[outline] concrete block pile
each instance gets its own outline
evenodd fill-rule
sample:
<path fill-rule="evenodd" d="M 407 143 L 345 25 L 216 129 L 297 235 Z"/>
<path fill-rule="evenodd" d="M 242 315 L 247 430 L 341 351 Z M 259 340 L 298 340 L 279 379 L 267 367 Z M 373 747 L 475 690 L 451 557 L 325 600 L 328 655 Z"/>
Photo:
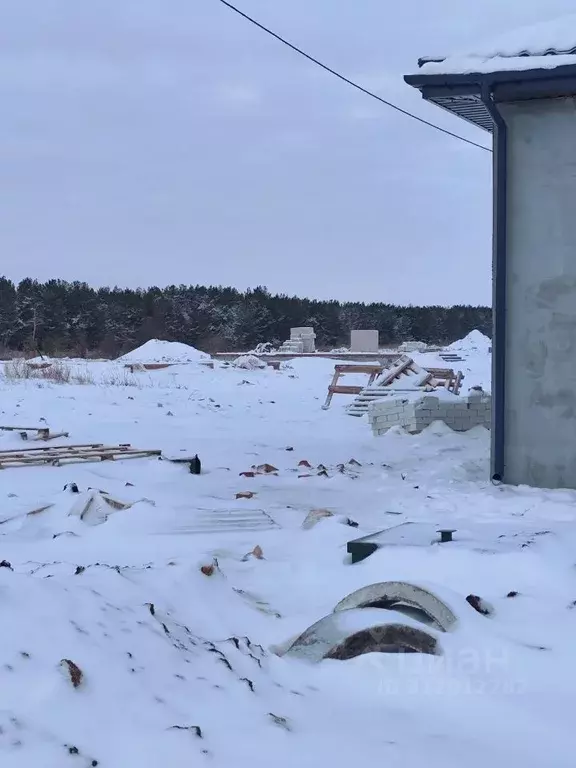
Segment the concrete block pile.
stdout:
<path fill-rule="evenodd" d="M 399 345 L 398 351 L 403 353 L 418 352 L 425 352 L 427 349 L 427 345 L 425 342 L 415 341 L 406 341 Z"/>
<path fill-rule="evenodd" d="M 315 352 L 315 341 L 316 335 L 312 327 L 299 327 L 290 329 L 290 339 L 284 342 L 278 351 L 281 353 L 299 354 L 306 353 L 311 353 Z"/>
<path fill-rule="evenodd" d="M 453 396 L 449 393 L 433 394 L 424 394 L 419 397 L 387 397 L 370 403 L 368 410 L 369 423 L 375 436 L 385 434 L 391 427 L 400 426 L 413 435 L 419 433 L 435 421 L 442 421 L 455 431 L 463 432 L 480 425 L 489 429 L 491 422 L 491 396 L 485 392 L 472 390 L 466 397 Z"/>

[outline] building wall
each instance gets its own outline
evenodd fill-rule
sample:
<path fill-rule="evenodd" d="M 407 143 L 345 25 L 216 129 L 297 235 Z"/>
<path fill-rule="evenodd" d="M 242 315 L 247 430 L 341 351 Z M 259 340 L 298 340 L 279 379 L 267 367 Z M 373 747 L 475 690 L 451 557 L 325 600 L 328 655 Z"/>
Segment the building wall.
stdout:
<path fill-rule="evenodd" d="M 576 102 L 573 98 L 529 101 L 499 106 L 508 126 L 508 219 L 505 428 L 505 482 L 552 488 L 563 487 L 576 488 Z"/>

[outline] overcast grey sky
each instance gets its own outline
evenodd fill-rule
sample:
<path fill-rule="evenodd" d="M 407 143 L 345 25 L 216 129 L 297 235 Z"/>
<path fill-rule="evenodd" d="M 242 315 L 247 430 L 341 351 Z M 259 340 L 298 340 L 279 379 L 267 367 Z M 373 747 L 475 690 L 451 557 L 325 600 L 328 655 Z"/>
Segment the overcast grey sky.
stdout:
<path fill-rule="evenodd" d="M 16 280 L 26 276 L 85 280 L 95 285 L 160 286 L 172 283 L 232 284 L 240 288 L 264 284 L 274 291 L 325 298 L 402 303 L 487 303 L 490 299 L 491 240 L 490 155 L 426 128 L 365 97 L 291 52 L 213 0 L 0 0 L 0 170 L 1 178 L 0 233 L 1 271 Z M 236 0 L 240 7 L 336 69 L 419 115 L 488 145 L 490 136 L 425 103 L 402 80 L 420 55 L 446 53 L 506 29 L 573 11 L 575 0 Z"/>

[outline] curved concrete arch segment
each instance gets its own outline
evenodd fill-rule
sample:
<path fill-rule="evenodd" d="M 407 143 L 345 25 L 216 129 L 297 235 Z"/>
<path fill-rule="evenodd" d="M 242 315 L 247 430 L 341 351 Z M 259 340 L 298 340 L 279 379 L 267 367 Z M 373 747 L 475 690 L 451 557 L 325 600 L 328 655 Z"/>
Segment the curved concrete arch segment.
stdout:
<path fill-rule="evenodd" d="M 352 609 L 365 609 L 370 608 L 377 609 L 392 609 L 402 613 L 408 613 L 417 619 L 422 619 L 427 623 L 445 632 L 451 629 L 457 621 L 457 617 L 451 608 L 431 591 L 417 585 L 400 581 L 390 581 L 371 584 L 354 591 L 341 600 L 334 609 L 335 612 Z"/>
<path fill-rule="evenodd" d="M 317 663 L 326 658 L 345 660 L 364 654 L 374 652 L 410 652 L 440 655 L 441 651 L 437 638 L 433 630 L 424 629 L 420 623 L 401 614 L 377 608 L 360 608 L 339 611 L 326 616 L 311 626 L 295 640 L 284 655 L 288 657 L 298 658 Z"/>

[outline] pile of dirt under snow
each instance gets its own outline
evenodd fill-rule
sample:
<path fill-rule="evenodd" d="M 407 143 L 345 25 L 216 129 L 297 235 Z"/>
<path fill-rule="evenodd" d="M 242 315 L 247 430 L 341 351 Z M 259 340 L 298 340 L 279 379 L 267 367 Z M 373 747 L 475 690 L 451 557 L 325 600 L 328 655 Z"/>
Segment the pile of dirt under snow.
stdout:
<path fill-rule="evenodd" d="M 461 352 L 483 352 L 488 353 L 492 343 L 489 337 L 486 336 L 477 330 L 473 330 L 466 336 L 462 339 L 454 342 L 448 347 L 449 350 Z"/>
<path fill-rule="evenodd" d="M 174 342 L 156 339 L 152 339 L 143 344 L 143 345 L 119 358 L 120 361 L 128 363 L 187 363 L 210 359 L 210 356 L 189 345 L 179 342 Z"/>

